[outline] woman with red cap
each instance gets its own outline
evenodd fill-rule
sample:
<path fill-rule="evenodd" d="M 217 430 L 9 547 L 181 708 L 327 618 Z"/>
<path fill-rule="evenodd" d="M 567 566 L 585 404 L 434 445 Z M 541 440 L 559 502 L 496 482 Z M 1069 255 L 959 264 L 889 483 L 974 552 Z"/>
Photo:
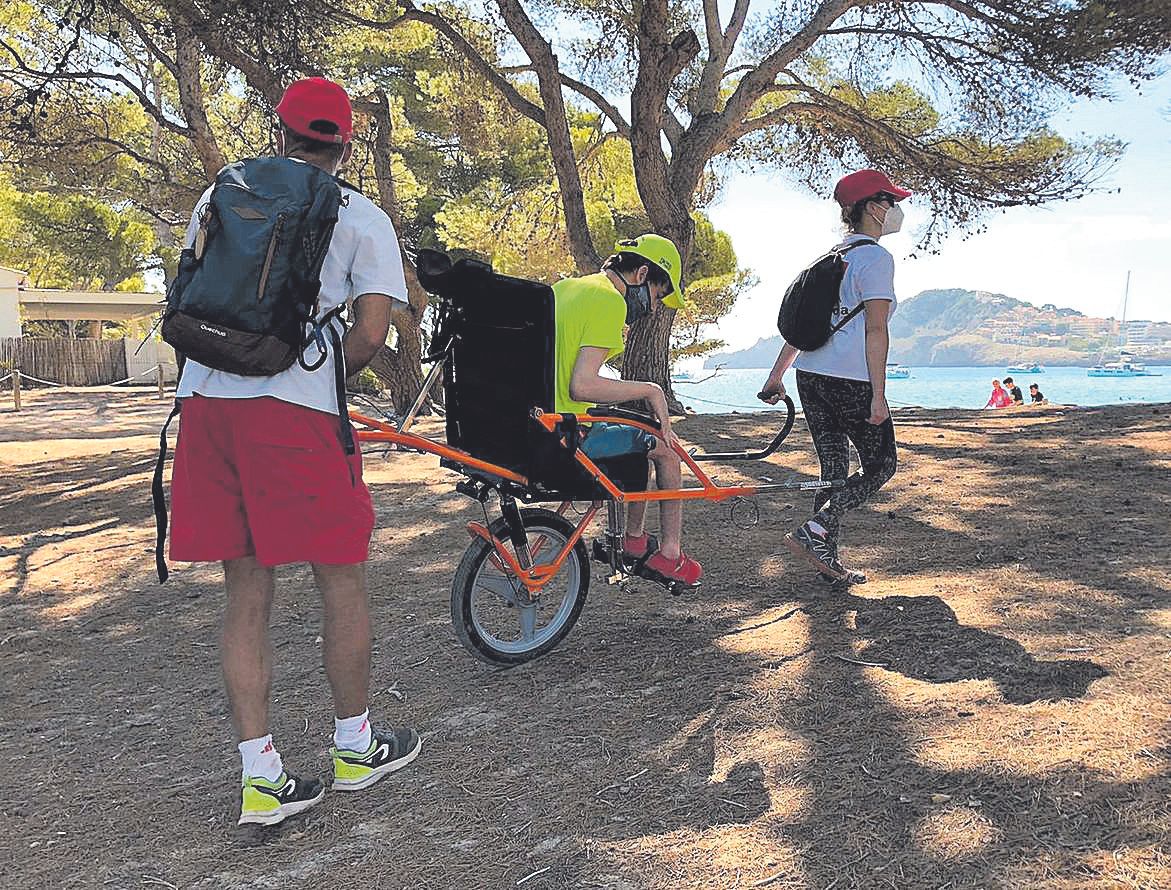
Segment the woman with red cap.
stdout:
<path fill-rule="evenodd" d="M 885 374 L 889 343 L 888 322 L 897 305 L 893 282 L 895 264 L 891 253 L 877 243 L 882 236 L 900 231 L 904 215 L 899 203 L 912 193 L 894 184 L 882 171 L 867 169 L 848 174 L 837 183 L 834 193 L 847 234 L 835 250 L 849 249 L 834 319 L 850 319 L 819 349 L 802 352 L 786 342 L 762 390 L 762 399 L 774 404 L 786 394 L 781 378 L 790 367 L 796 365 L 798 393 L 820 463 L 822 480 L 846 479 L 845 488 L 819 492 L 814 504 L 814 515 L 785 538 L 789 549 L 815 566 L 829 580 L 847 584 L 865 582 L 864 574 L 844 568 L 838 554 L 841 516 L 865 502 L 894 475 L 897 464 L 894 430 L 885 396 Z M 860 470 L 849 476 L 850 443 L 858 453 Z M 864 322 L 850 315 L 861 304 Z"/>

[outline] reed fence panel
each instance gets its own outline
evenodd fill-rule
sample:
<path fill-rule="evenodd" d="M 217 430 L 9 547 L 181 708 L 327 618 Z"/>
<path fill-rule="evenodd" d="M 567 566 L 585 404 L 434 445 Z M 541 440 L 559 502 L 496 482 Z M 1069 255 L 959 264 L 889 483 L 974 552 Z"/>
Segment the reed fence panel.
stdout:
<path fill-rule="evenodd" d="M 22 338 L 0 338 L 0 368 L 19 369 L 23 374 L 70 386 L 91 386 L 109 384 L 128 377 L 124 343 L 121 339 Z M 26 378 L 21 384 L 30 388 L 43 385 Z"/>

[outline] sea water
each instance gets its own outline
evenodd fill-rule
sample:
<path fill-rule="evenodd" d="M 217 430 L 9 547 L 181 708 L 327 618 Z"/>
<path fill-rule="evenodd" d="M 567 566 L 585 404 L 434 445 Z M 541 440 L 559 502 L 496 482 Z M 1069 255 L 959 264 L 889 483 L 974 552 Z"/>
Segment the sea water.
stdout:
<path fill-rule="evenodd" d="M 1091 378 L 1086 375 L 1086 367 L 1046 367 L 1043 373 L 1014 372 L 1010 375 L 1004 367 L 911 367 L 911 378 L 888 380 L 885 388 L 891 407 L 964 408 L 983 408 L 991 395 L 991 380 L 1011 376 L 1029 402 L 1029 384 L 1036 383 L 1050 403 L 1088 406 L 1132 403 L 1171 402 L 1171 367 L 1148 367 L 1151 373 L 1163 375 L 1127 378 Z M 674 380 L 671 384 L 678 399 L 697 413 L 727 413 L 733 411 L 775 410 L 755 398 L 768 376 L 768 369 L 695 370 L 694 381 Z M 786 390 L 799 405 L 795 377 L 792 369 L 785 377 Z"/>

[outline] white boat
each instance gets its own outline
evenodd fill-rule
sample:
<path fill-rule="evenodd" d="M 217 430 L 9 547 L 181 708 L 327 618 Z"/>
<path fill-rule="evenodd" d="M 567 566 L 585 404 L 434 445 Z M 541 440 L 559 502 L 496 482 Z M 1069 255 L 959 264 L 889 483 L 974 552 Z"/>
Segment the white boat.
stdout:
<path fill-rule="evenodd" d="M 886 379 L 907 379 L 911 377 L 911 372 L 909 368 L 898 363 L 888 363 L 886 367 Z"/>
<path fill-rule="evenodd" d="M 1009 373 L 1022 373 L 1039 374 L 1044 373 L 1044 369 L 1041 364 L 1032 364 L 1016 366 L 1012 366 L 1007 369 Z"/>
<path fill-rule="evenodd" d="M 1122 333 L 1125 329 L 1126 321 L 1126 312 L 1129 289 L 1129 283 L 1131 274 L 1128 270 L 1122 305 L 1122 310 L 1118 336 L 1120 353 L 1119 360 L 1112 362 L 1103 362 L 1100 357 L 1098 364 L 1093 367 L 1087 369 L 1087 377 L 1126 378 L 1148 376 L 1159 376 L 1158 374 L 1148 371 L 1143 363 L 1134 360 L 1132 354 L 1121 349 Z"/>
<path fill-rule="evenodd" d="M 1124 353 L 1124 357 L 1120 361 L 1103 363 L 1091 368 L 1087 369 L 1087 377 L 1106 377 L 1115 378 L 1149 376 L 1157 376 L 1148 371 L 1143 363 L 1126 358 Z"/>

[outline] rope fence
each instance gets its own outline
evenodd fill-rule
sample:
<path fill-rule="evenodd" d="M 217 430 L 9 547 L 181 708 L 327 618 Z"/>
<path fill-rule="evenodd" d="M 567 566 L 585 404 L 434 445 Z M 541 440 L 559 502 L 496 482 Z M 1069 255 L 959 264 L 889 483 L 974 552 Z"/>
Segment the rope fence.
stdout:
<path fill-rule="evenodd" d="M 136 379 L 154 374 L 163 368 L 161 364 L 156 364 L 148 369 L 120 380 L 89 386 L 72 386 L 71 388 L 87 389 L 121 385 Z M 29 380 L 50 386 L 59 387 L 70 387 L 70 384 L 37 377 L 19 369 L 0 378 L 1 383 L 19 373 L 22 381 Z"/>
<path fill-rule="evenodd" d="M 102 389 L 125 384 L 137 379 L 154 375 L 157 388 L 157 399 L 165 398 L 165 384 L 166 368 L 163 363 L 159 363 L 138 373 L 116 381 L 86 386 L 76 386 L 39 377 L 23 372 L 17 367 L 0 378 L 0 383 L 12 379 L 11 389 L 14 411 L 22 410 L 22 384 L 26 379 L 49 387 L 87 390 Z"/>
<path fill-rule="evenodd" d="M 21 384 L 27 380 L 56 388 L 95 389 L 126 384 L 134 380 L 154 375 L 158 385 L 158 397 L 163 398 L 165 385 L 163 380 L 165 369 L 163 364 L 159 363 L 141 372 L 116 381 L 90 386 L 72 387 L 68 384 L 39 377 L 14 369 L 0 377 L 0 384 L 12 379 L 12 391 L 15 410 L 21 410 L 20 397 Z M 747 405 L 710 399 L 692 395 L 685 395 L 680 397 L 685 401 L 694 401 L 723 408 L 742 410 L 758 413 L 767 410 L 767 406 L 763 402 L 758 405 Z M 394 418 L 393 410 L 388 412 L 386 406 L 376 404 L 371 400 L 361 395 L 351 394 L 351 400 L 364 402 L 377 411 L 389 420 Z M 921 407 L 914 404 L 888 399 L 888 404 L 899 407 Z"/>
<path fill-rule="evenodd" d="M 47 380 L 33 376 L 33 375 L 21 372 L 21 381 L 29 380 L 50 386 L 57 387 L 62 387 L 67 384 Z"/>
<path fill-rule="evenodd" d="M 92 386 L 123 378 L 143 366 L 137 363 L 128 367 L 127 354 L 128 343 L 125 339 L 53 338 L 22 337 L 18 338 L 0 338 L 0 369 L 19 369 L 30 384 L 44 381 L 65 386 Z M 149 356 L 160 361 L 164 356 Z"/>

